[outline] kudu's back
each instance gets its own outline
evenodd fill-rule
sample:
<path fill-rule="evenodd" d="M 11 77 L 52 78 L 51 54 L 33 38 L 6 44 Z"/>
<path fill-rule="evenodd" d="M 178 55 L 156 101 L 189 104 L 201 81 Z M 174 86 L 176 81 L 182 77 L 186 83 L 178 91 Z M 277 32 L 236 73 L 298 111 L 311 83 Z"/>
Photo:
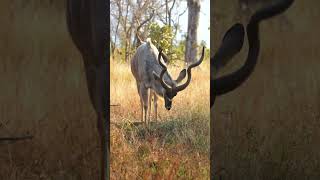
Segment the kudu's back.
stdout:
<path fill-rule="evenodd" d="M 131 61 L 131 70 L 137 82 L 143 82 L 147 88 L 151 87 L 154 80 L 153 75 L 153 71 L 157 73 L 160 73 L 162 69 L 160 65 L 157 60 L 157 56 L 159 53 L 157 49 L 150 41 L 148 38 L 147 42 L 142 43 L 137 49 Z"/>

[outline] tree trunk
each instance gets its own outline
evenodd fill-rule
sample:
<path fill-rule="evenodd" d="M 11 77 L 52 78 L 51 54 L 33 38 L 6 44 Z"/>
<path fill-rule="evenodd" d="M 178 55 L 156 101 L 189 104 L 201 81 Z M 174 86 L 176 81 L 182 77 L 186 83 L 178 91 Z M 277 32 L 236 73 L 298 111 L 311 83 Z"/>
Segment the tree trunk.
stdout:
<path fill-rule="evenodd" d="M 188 27 L 187 32 L 186 43 L 185 60 L 187 63 L 194 62 L 196 57 L 197 51 L 197 31 L 199 22 L 200 2 L 199 0 L 187 0 L 188 12 Z"/>
<path fill-rule="evenodd" d="M 111 50 L 112 54 L 114 60 L 114 55 L 116 47 L 117 41 L 118 32 L 119 28 L 122 15 L 122 5 L 120 1 L 117 1 L 118 15 L 117 19 L 117 23 L 115 31 L 114 40 L 114 44 L 112 48 L 112 52 Z"/>
<path fill-rule="evenodd" d="M 168 13 L 168 22 L 169 22 L 168 24 L 171 29 L 172 27 L 172 23 L 171 25 L 172 21 L 172 11 L 175 5 L 176 1 L 177 0 L 173 0 L 172 5 L 169 10 Z M 173 38 L 171 38 L 171 39 L 169 50 L 169 54 L 170 52 L 169 57 L 172 61 L 173 42 Z"/>
<path fill-rule="evenodd" d="M 112 51 L 111 52 L 113 53 L 111 53 L 113 57 L 114 60 L 114 55 L 117 41 L 117 37 L 120 21 L 121 15 L 119 12 L 119 15 L 116 27 L 115 32 L 114 39 L 114 43 L 112 47 Z"/>

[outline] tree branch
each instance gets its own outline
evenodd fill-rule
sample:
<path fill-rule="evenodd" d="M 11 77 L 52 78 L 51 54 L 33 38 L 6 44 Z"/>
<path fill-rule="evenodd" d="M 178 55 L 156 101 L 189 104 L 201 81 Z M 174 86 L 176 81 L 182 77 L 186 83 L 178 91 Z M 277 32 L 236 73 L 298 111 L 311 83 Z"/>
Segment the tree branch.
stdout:
<path fill-rule="evenodd" d="M 150 18 L 145 19 L 140 25 L 139 24 L 136 30 L 138 32 L 142 26 L 148 22 L 153 18 L 155 11 L 156 10 L 153 10 L 149 17 Z"/>
<path fill-rule="evenodd" d="M 0 137 L 0 141 L 16 141 L 29 140 L 33 138 L 33 136 L 29 135 L 27 136 L 13 137 Z"/>

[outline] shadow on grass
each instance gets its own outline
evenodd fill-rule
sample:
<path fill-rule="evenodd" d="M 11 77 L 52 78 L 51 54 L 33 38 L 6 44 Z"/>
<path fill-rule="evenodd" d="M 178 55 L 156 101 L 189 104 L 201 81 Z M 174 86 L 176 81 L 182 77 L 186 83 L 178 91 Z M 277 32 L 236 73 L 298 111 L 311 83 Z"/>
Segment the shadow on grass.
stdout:
<path fill-rule="evenodd" d="M 156 141 L 158 146 L 159 145 L 162 147 L 173 147 L 179 144 L 187 147 L 191 151 L 204 152 L 208 152 L 209 144 L 209 123 L 204 120 L 206 118 L 200 118 L 199 117 L 192 119 L 176 118 L 169 120 L 164 121 L 150 122 L 148 129 L 143 122 L 129 122 L 119 123 L 115 126 L 122 130 L 125 138 L 129 144 L 134 144 L 138 141 L 142 142 L 151 141 Z"/>

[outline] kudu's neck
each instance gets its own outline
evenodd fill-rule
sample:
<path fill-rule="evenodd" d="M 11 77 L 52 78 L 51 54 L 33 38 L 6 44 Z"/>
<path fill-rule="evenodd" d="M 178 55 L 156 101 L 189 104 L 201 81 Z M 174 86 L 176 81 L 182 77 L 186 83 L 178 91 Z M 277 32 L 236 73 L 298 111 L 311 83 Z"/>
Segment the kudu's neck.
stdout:
<path fill-rule="evenodd" d="M 159 96 L 163 97 L 163 93 L 165 92 L 165 89 L 161 84 L 159 80 L 153 79 L 152 83 L 151 87 L 152 85 L 152 87 Z M 176 86 L 176 84 L 172 79 L 166 71 L 163 77 L 164 81 L 164 82 L 170 86 L 171 87 Z"/>

